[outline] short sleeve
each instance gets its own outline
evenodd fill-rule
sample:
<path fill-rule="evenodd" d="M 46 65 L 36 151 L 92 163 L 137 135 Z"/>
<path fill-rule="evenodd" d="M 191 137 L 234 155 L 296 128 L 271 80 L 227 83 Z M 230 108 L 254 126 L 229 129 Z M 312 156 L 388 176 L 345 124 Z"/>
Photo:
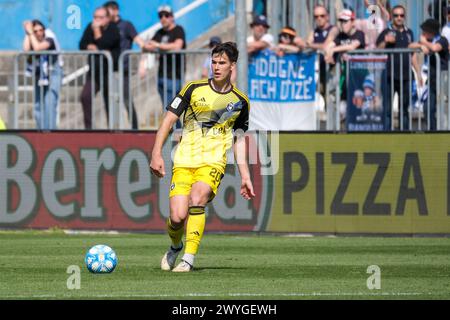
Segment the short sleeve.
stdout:
<path fill-rule="evenodd" d="M 359 41 L 360 43 L 359 47 L 357 48 L 365 48 L 365 36 L 364 32 L 360 31 L 361 32 L 357 32 L 357 37 L 356 35 L 355 40 Z"/>
<path fill-rule="evenodd" d="M 161 42 L 162 34 L 162 29 L 158 30 L 152 38 L 151 40 L 158 42 Z"/>
<path fill-rule="evenodd" d="M 384 42 L 384 39 L 388 30 L 389 29 L 386 29 L 382 31 L 377 38 L 376 43 L 377 47 L 378 46 L 383 42 Z"/>
<path fill-rule="evenodd" d="M 250 109 L 249 103 L 247 99 L 244 99 L 240 101 L 242 101 L 243 105 L 242 109 L 239 115 L 234 124 L 233 129 L 236 130 L 241 130 L 245 132 L 248 130 L 249 122 L 249 107 Z"/>
<path fill-rule="evenodd" d="M 438 41 L 439 45 L 440 43 L 443 48 L 443 50 L 448 50 L 448 42 L 446 38 L 445 37 L 441 37 Z"/>
<path fill-rule="evenodd" d="M 274 39 L 272 35 L 267 33 L 260 39 L 263 41 L 269 44 L 271 47 L 274 46 Z"/>
<path fill-rule="evenodd" d="M 173 35 L 173 42 L 178 39 L 184 40 L 183 41 L 185 46 L 185 34 L 184 30 L 181 26 L 177 26 L 174 30 Z"/>
<path fill-rule="evenodd" d="M 340 45 L 341 38 L 341 34 L 339 33 L 335 38 L 333 41 L 334 42 L 336 46 Z"/>
<path fill-rule="evenodd" d="M 133 24 L 132 23 L 128 23 L 127 26 L 127 33 L 129 37 L 130 40 L 133 40 L 138 34 Z"/>
<path fill-rule="evenodd" d="M 414 42 L 414 34 L 412 30 L 409 30 L 410 37 L 410 41 L 413 42 Z"/>
<path fill-rule="evenodd" d="M 45 38 L 45 39 L 50 45 L 48 49 L 46 50 L 56 50 L 55 42 L 53 38 L 49 37 Z"/>
<path fill-rule="evenodd" d="M 171 112 L 177 115 L 177 116 L 181 116 L 184 111 L 189 107 L 192 93 L 194 87 L 193 86 L 192 82 L 190 82 L 184 87 L 170 103 L 166 108 L 166 110 Z"/>

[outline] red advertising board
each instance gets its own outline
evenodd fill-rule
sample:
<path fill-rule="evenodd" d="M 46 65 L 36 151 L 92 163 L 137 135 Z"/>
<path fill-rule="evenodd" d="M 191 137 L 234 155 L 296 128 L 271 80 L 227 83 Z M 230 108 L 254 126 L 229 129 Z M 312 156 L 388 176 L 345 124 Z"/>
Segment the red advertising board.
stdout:
<path fill-rule="evenodd" d="M 169 213 L 169 198 L 170 174 L 161 180 L 151 175 L 149 168 L 149 158 L 156 134 L 152 132 L 110 132 L 63 131 L 59 132 L 5 132 L 0 135 L 0 226 L 11 228 L 46 228 L 57 227 L 67 229 L 165 231 L 165 221 Z M 207 231 L 259 231 L 265 228 L 271 200 L 270 184 L 259 174 L 259 164 L 250 165 L 257 197 L 249 202 L 239 196 L 240 179 L 235 165 L 229 164 L 227 168 L 227 173 L 222 181 L 219 193 L 207 209 Z M 164 149 L 164 156 L 167 169 L 172 167 L 171 156 L 175 143 L 168 141 Z"/>

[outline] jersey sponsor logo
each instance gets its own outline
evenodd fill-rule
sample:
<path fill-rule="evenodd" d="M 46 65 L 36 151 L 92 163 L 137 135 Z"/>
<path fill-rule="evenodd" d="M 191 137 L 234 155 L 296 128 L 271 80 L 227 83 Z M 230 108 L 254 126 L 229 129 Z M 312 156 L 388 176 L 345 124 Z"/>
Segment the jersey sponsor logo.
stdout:
<path fill-rule="evenodd" d="M 205 97 L 203 97 L 199 99 L 194 102 L 194 103 L 196 107 L 205 108 L 209 107 L 209 105 L 206 100 Z"/>
<path fill-rule="evenodd" d="M 171 105 L 171 108 L 176 109 L 177 109 L 182 101 L 181 98 L 177 97 L 173 100 L 173 101 Z"/>
<path fill-rule="evenodd" d="M 226 108 L 228 112 L 229 112 L 233 111 L 234 107 L 234 104 L 230 102 L 227 106 Z"/>

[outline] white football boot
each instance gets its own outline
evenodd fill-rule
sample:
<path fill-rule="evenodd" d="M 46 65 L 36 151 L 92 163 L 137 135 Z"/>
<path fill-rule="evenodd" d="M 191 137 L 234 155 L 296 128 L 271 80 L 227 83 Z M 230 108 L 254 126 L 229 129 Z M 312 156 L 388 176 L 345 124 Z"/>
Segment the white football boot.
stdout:
<path fill-rule="evenodd" d="M 164 255 L 161 261 L 161 269 L 165 271 L 169 271 L 173 269 L 175 265 L 176 260 L 179 254 L 182 250 L 184 246 L 179 247 L 181 248 L 175 249 L 171 247 L 170 248 Z"/>
<path fill-rule="evenodd" d="M 188 272 L 192 271 L 193 267 L 192 265 L 187 262 L 183 260 L 171 271 L 174 272 Z"/>

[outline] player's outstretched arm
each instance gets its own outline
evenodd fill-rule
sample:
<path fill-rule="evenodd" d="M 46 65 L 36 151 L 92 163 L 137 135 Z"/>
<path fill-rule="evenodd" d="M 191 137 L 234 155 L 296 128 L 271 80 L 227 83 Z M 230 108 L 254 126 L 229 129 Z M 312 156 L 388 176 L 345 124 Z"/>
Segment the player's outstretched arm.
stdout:
<path fill-rule="evenodd" d="M 255 196 L 255 195 L 250 175 L 250 173 L 247 161 L 246 144 L 246 140 L 244 135 L 236 137 L 234 145 L 234 153 L 236 162 L 238 166 L 239 171 L 241 178 L 241 184 L 240 193 L 244 199 L 249 200 Z"/>
<path fill-rule="evenodd" d="M 162 122 L 158 130 L 152 152 L 151 157 L 150 169 L 153 174 L 160 178 L 164 177 L 165 171 L 164 161 L 162 157 L 162 150 L 164 143 L 168 136 L 171 129 L 178 119 L 179 117 L 175 114 L 171 112 L 166 112 Z"/>

